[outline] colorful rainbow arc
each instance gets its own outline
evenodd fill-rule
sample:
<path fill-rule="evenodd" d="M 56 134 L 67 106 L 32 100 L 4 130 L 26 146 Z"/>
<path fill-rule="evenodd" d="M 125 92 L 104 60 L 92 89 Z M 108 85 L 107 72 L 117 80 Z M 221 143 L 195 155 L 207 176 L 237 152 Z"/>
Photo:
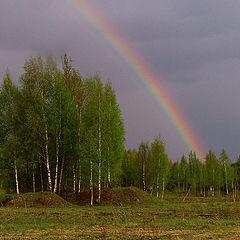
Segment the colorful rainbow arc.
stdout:
<path fill-rule="evenodd" d="M 205 153 L 201 144 L 196 135 L 182 114 L 179 109 L 170 97 L 162 83 L 159 83 L 159 79 L 157 78 L 146 64 L 137 53 L 133 51 L 125 41 L 120 37 L 100 14 L 97 10 L 90 6 L 89 1 L 81 0 L 68 0 L 80 14 L 103 38 L 123 59 L 126 62 L 139 78 L 143 85 L 149 92 L 157 103 L 164 111 L 171 123 L 179 134 L 184 143 L 188 146 L 189 150 L 195 151 L 198 157 L 203 158 Z"/>

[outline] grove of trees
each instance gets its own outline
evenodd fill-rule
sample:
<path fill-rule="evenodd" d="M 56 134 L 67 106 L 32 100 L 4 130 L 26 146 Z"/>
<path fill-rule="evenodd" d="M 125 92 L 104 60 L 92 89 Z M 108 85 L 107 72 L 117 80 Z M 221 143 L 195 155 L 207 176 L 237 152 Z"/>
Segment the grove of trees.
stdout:
<path fill-rule="evenodd" d="M 232 164 L 224 148 L 218 158 L 211 149 L 207 154 L 204 162 L 200 161 L 194 152 L 190 152 L 189 156 L 182 156 L 180 161 L 173 162 L 169 159 L 165 149 L 165 144 L 159 135 L 150 143 L 141 141 L 138 149 L 125 150 L 124 146 L 125 136 L 124 124 L 114 90 L 109 81 L 104 84 L 98 74 L 83 78 L 79 72 L 72 65 L 71 59 L 64 55 L 61 67 L 56 64 L 52 57 L 43 58 L 39 56 L 26 60 L 23 73 L 17 84 L 12 80 L 8 70 L 1 82 L 0 91 L 0 188 L 17 193 L 31 191 L 49 191 L 60 194 L 67 192 L 79 193 L 84 190 L 90 193 L 90 202 L 92 206 L 96 195 L 95 201 L 100 202 L 102 189 L 114 186 L 134 186 L 164 199 L 166 191 L 189 192 L 201 196 L 215 196 L 221 194 L 232 194 L 233 201 L 236 201 L 240 180 L 240 158 Z"/>
<path fill-rule="evenodd" d="M 145 191 L 146 190 L 164 199 L 165 190 L 173 191 L 181 193 L 184 192 L 191 192 L 196 195 L 206 197 L 206 196 L 227 195 L 231 192 L 232 194 L 233 201 L 236 201 L 237 197 L 237 193 L 240 183 L 240 156 L 235 163 L 231 163 L 230 159 L 223 148 L 218 159 L 215 154 L 211 149 L 207 154 L 204 162 L 200 161 L 194 152 L 191 151 L 188 157 L 182 156 L 180 161 L 173 162 L 169 160 L 165 150 L 165 146 L 164 142 L 160 137 L 156 137 L 150 145 L 148 142 L 142 142 L 139 146 L 138 151 L 134 149 L 125 151 L 125 156 L 122 163 L 123 179 L 123 186 L 135 186 Z"/>
<path fill-rule="evenodd" d="M 58 67 L 55 61 L 50 57 L 44 59 L 40 56 L 28 59 L 25 63 L 23 72 L 17 85 L 13 81 L 7 71 L 0 87 L 0 183 L 2 188 L 9 189 L 16 189 L 16 193 L 30 191 L 51 191 L 57 193 L 68 191 L 79 192 L 90 188 L 91 194 L 91 205 L 93 201 L 93 190 L 98 189 L 98 199 L 100 203 L 102 186 L 107 186 L 117 181 L 120 176 L 119 168 L 124 151 L 124 127 L 119 107 L 117 103 L 116 96 L 110 82 L 103 84 L 99 75 L 83 78 L 77 70 L 72 67 L 71 60 L 65 55 L 62 60 L 62 68 Z"/>

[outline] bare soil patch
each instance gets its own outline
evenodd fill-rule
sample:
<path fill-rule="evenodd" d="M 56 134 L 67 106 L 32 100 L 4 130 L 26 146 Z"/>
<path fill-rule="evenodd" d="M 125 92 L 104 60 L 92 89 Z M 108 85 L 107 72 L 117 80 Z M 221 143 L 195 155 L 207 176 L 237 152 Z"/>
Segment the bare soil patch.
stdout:
<path fill-rule="evenodd" d="M 125 205 L 150 203 L 154 201 L 152 196 L 151 196 L 147 193 L 140 190 L 136 188 L 114 188 L 112 189 L 103 189 L 101 193 L 101 205 L 123 206 Z M 89 205 L 90 203 L 90 192 L 82 192 L 80 193 L 74 194 L 70 194 L 62 196 L 65 200 L 78 205 Z M 99 192 L 95 191 L 94 198 L 94 205 L 99 204 L 97 200 L 98 198 L 98 193 Z"/>
<path fill-rule="evenodd" d="M 38 207 L 42 208 L 51 207 L 62 207 L 70 205 L 63 199 L 57 195 L 52 193 L 44 192 L 45 193 L 40 192 L 42 193 L 29 193 L 17 195 L 6 195 L 6 197 L 2 200 L 0 205 L 4 207 L 17 207 L 15 208 L 24 207 Z"/>

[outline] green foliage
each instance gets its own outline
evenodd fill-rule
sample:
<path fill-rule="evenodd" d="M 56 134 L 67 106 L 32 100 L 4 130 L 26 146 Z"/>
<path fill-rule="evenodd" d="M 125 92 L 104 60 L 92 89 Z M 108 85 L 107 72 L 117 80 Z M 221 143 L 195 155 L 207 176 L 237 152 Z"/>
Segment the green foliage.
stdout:
<path fill-rule="evenodd" d="M 90 173 L 92 172 L 94 189 L 99 187 L 128 186 L 135 186 L 163 198 L 166 190 L 181 192 L 213 197 L 216 195 L 232 193 L 233 201 L 238 199 L 237 193 L 240 183 L 240 157 L 234 165 L 223 148 L 218 159 L 213 151 L 209 150 L 204 162 L 200 161 L 195 153 L 191 151 L 187 158 L 183 155 L 179 161 L 171 163 L 165 150 L 165 144 L 159 135 L 151 143 L 141 142 L 137 150 L 133 149 L 124 150 L 125 133 L 123 120 L 114 89 L 109 81 L 104 83 L 99 74 L 83 78 L 77 69 L 72 66 L 72 60 L 65 54 L 62 60 L 62 68 L 58 66 L 51 56 L 44 59 L 40 56 L 30 58 L 25 62 L 24 71 L 16 85 L 7 71 L 4 77 L 0 89 L 0 188 L 13 192 L 19 188 L 21 192 L 51 190 L 60 193 L 72 191 L 77 192 L 84 190 L 88 191 L 90 186 Z"/>
<path fill-rule="evenodd" d="M 98 161 L 101 154 L 103 176 L 102 180 L 106 185 L 108 173 L 111 177 L 111 184 L 119 184 L 121 172 L 120 167 L 124 151 L 124 126 L 114 90 L 109 81 L 104 85 L 99 75 L 83 79 L 77 70 L 72 67 L 72 61 L 65 54 L 62 60 L 62 68 L 58 67 L 52 57 L 43 58 L 39 56 L 26 60 L 24 67 L 24 73 L 20 76 L 19 89 L 12 81 L 8 72 L 1 86 L 0 95 L 0 186 L 13 191 L 18 179 L 21 192 L 36 190 L 48 190 L 51 181 L 52 188 L 56 185 L 58 192 L 73 191 L 73 181 L 76 188 L 89 189 L 89 158 L 92 158 L 95 177 L 97 181 Z M 99 141 L 99 128 L 101 132 L 101 138 Z M 99 148 L 100 143 L 102 148 L 100 153 Z"/>
<path fill-rule="evenodd" d="M 164 194 L 165 188 L 169 191 L 184 192 L 187 196 L 191 191 L 191 193 L 205 197 L 209 196 L 213 197 L 217 195 L 225 194 L 228 195 L 231 191 L 233 200 L 234 202 L 238 199 L 237 193 L 240 182 L 240 162 L 239 158 L 237 162 L 231 165 L 228 156 L 223 149 L 219 160 L 211 149 L 206 156 L 205 162 L 200 161 L 195 153 L 191 151 L 187 160 L 185 156 L 183 155 L 180 162 L 172 162 L 168 160 L 168 157 L 165 151 L 165 145 L 159 136 L 153 140 L 150 148 L 148 144 L 143 142 L 139 145 L 139 150 L 131 149 L 125 152 L 125 155 L 122 164 L 122 177 L 124 186 L 135 186 L 143 189 L 143 166 L 145 163 L 146 190 L 153 194 L 159 195 Z"/>

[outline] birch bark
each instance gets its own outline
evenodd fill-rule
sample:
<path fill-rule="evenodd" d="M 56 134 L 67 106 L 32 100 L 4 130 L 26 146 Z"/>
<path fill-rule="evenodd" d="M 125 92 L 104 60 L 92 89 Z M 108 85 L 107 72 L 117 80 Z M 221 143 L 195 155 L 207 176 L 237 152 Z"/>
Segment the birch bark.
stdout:
<path fill-rule="evenodd" d="M 14 164 L 15 176 L 16 190 L 17 194 L 19 194 L 19 187 L 18 176 L 18 172 L 17 168 L 16 159 L 14 159 Z"/>
<path fill-rule="evenodd" d="M 57 191 L 58 177 L 58 170 L 59 166 L 58 168 L 59 162 L 59 143 L 61 136 L 61 103 L 60 105 L 60 113 L 59 124 L 59 128 L 58 133 L 56 137 L 56 161 L 55 174 L 55 178 L 54 193 L 58 192 Z M 57 127 L 56 129 L 58 129 Z"/>
<path fill-rule="evenodd" d="M 51 174 L 50 167 L 49 159 L 49 155 L 48 144 L 49 144 L 48 131 L 47 125 L 46 116 L 44 108 L 44 102 L 43 93 L 41 90 L 42 104 L 42 113 L 44 125 L 45 131 L 45 146 L 46 162 L 47 171 L 48 181 L 48 187 L 49 191 L 53 192 L 52 191 Z"/>

